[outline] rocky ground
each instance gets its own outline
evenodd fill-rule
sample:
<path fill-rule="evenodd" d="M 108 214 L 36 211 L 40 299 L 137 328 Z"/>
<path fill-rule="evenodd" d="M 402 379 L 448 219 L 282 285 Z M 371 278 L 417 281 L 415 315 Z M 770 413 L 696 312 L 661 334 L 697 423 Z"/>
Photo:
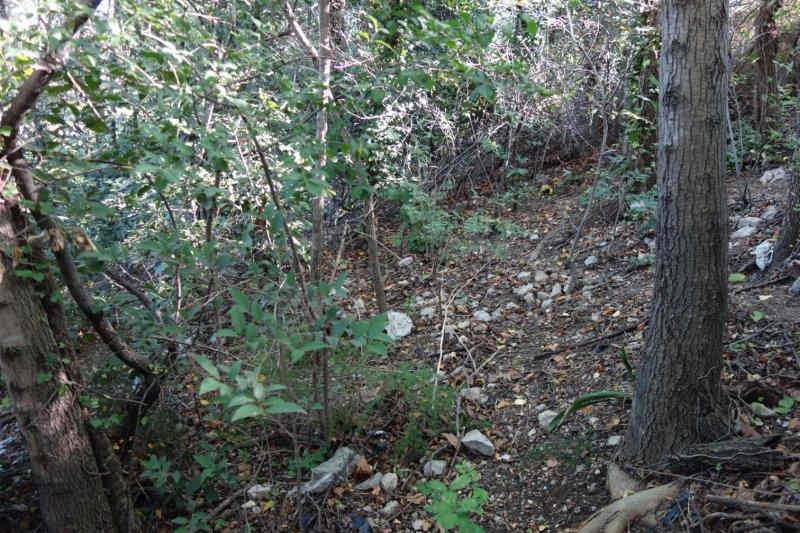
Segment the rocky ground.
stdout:
<path fill-rule="evenodd" d="M 253 530 L 437 531 L 432 515 L 423 508 L 433 501 L 419 490 L 424 479 L 439 479 L 451 486 L 456 477 L 473 476 L 458 498 L 467 502 L 474 487 L 482 487 L 488 496 L 481 515 L 471 515 L 486 531 L 568 531 L 610 502 L 605 476 L 626 429 L 629 402 L 623 398 L 599 403 L 573 413 L 553 433 L 546 430 L 554 416 L 584 394 L 601 391 L 632 392 L 630 361 L 634 369 L 639 361 L 650 300 L 654 234 L 644 218 L 604 213 L 609 204 L 597 201 L 574 251 L 571 243 L 585 211 L 575 190 L 558 192 L 555 196 L 530 195 L 513 211 L 510 206 L 492 207 L 485 197 L 462 209 L 464 218 L 482 208 L 518 228 L 510 235 L 458 235 L 453 240 L 469 241 L 472 248 L 435 267 L 431 259 L 413 255 L 410 260 L 386 255 L 389 306 L 412 320 L 413 330 L 394 344 L 388 357 L 368 363 L 377 376 L 400 367 L 438 372 L 437 383 L 460 391 L 456 412 L 440 413 L 443 431 L 429 425 L 420 432 L 417 457 L 392 455 L 419 406 L 407 397 L 424 390 L 350 374 L 345 367 L 335 367 L 341 402 L 346 402 L 343 425 L 357 425 L 313 464 L 337 454 L 340 464 L 328 463 L 322 468 L 350 465 L 347 481 L 301 487 L 272 470 L 272 456 L 280 457 L 281 439 L 267 437 L 248 457 L 245 469 L 240 455 L 231 454 L 231 464 L 239 463 L 239 477 L 251 492 L 234 494 L 212 510 L 221 531 L 240 531 L 248 523 Z M 783 270 L 761 272 L 753 263 L 755 247 L 777 235 L 787 183 L 774 175 L 773 183 L 762 183 L 757 176 L 730 180 L 731 263 L 732 283 L 723 379 L 734 405 L 738 431 L 745 436 L 784 434 L 780 450 L 796 454 L 800 427 L 800 358 L 797 353 L 800 298 L 789 293 L 793 278 Z M 660 471 L 634 471 L 650 485 L 683 478 L 680 507 L 666 527 L 742 531 L 779 531 L 800 523 L 800 464 L 789 460 L 767 471 L 731 472 L 720 463 L 687 479 Z M 7 415 L 0 415 L 0 515 L 35 524 L 35 506 L 15 426 Z M 349 282 L 347 306 L 354 315 L 373 312 L 364 256 L 346 253 L 345 262 L 364 269 Z M 715 497 L 788 506 L 784 508 L 721 504 Z M 223 431 L 198 419 L 194 431 Z M 466 460 L 478 475 L 455 468 Z M 567 267 L 571 254 L 576 268 Z"/>

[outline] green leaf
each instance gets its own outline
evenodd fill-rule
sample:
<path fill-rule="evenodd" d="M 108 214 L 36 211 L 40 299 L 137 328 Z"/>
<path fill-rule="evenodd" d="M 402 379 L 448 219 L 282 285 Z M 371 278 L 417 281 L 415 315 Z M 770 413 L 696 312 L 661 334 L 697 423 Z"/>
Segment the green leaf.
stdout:
<path fill-rule="evenodd" d="M 222 388 L 223 384 L 216 379 L 210 377 L 206 377 L 201 383 L 198 392 L 201 396 L 207 393 L 219 390 Z"/>
<path fill-rule="evenodd" d="M 215 378 L 219 379 L 220 375 L 218 370 L 216 366 L 208 359 L 200 355 L 194 354 L 193 357 L 198 364 L 209 374 Z"/>
<path fill-rule="evenodd" d="M 738 283 L 743 282 L 746 280 L 746 276 L 744 274 L 740 273 L 733 273 L 729 275 L 728 281 L 732 283 Z"/>
<path fill-rule="evenodd" d="M 753 311 L 750 316 L 751 318 L 754 322 L 758 322 L 765 318 L 765 314 L 763 312 L 759 311 Z"/>
<path fill-rule="evenodd" d="M 289 402 L 277 397 L 270 397 L 265 403 L 267 407 L 267 412 L 271 414 L 283 414 L 292 413 L 307 414 L 303 408 L 295 403 Z"/>
<path fill-rule="evenodd" d="M 630 394 L 625 392 L 613 391 L 601 391 L 590 393 L 577 398 L 569 408 L 560 412 L 548 426 L 547 431 L 552 432 L 556 430 L 565 420 L 570 414 L 587 406 L 602 402 L 609 400 L 630 398 Z"/>
<path fill-rule="evenodd" d="M 239 407 L 233 414 L 231 419 L 232 423 L 242 419 L 260 416 L 264 414 L 262 408 L 254 404 L 249 404 Z"/>
<path fill-rule="evenodd" d="M 237 407 L 243 405 L 250 403 L 253 403 L 253 398 L 246 395 L 241 394 L 235 396 L 228 401 L 227 406 L 229 408 Z"/>
<path fill-rule="evenodd" d="M 35 377 L 36 384 L 42 384 L 48 382 L 52 380 L 52 373 L 46 372 L 41 372 L 36 374 L 36 379 Z"/>

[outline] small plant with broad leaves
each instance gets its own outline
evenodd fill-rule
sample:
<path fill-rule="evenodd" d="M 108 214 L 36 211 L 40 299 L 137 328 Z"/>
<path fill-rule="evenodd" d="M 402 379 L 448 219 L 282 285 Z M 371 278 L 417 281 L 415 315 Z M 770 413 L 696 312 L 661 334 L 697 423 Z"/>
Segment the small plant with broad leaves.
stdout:
<path fill-rule="evenodd" d="M 484 506 L 488 500 L 488 492 L 476 484 L 481 478 L 480 474 L 470 462 L 463 462 L 455 466 L 458 475 L 449 485 L 437 480 L 433 480 L 418 484 L 417 488 L 430 499 L 430 503 L 424 507 L 433 517 L 439 527 L 446 531 L 455 529 L 461 533 L 477 533 L 485 530 L 471 519 L 473 514 L 482 515 Z"/>

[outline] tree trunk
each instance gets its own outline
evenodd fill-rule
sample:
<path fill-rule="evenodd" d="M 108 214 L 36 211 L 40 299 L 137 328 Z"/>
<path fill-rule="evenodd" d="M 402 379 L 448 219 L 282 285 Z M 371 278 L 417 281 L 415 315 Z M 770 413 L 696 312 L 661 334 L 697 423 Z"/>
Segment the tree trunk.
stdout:
<path fill-rule="evenodd" d="M 645 338 L 644 357 L 638 373 L 629 427 L 623 451 L 627 458 L 650 463 L 689 444 L 716 439 L 727 427 L 720 381 L 724 326 L 727 302 L 727 223 L 725 181 L 725 108 L 727 101 L 729 52 L 728 47 L 728 0 L 665 0 L 661 6 L 662 42 L 660 69 L 658 176 L 659 184 L 659 207 L 653 305 Z"/>
<path fill-rule="evenodd" d="M 43 517 L 48 530 L 54 532 L 108 532 L 117 531 L 105 491 L 102 476 L 106 469 L 99 469 L 78 398 L 74 376 L 59 356 L 59 348 L 42 307 L 29 281 L 15 275 L 11 258 L 0 252 L 0 365 L 30 457 L 33 475 L 39 490 Z M 13 250 L 15 231 L 8 202 L 0 198 L 0 244 Z"/>
<path fill-rule="evenodd" d="M 758 58 L 756 63 L 757 75 L 756 82 L 754 86 L 754 102 L 755 120 L 763 134 L 767 129 L 770 115 L 771 100 L 777 96 L 777 84 L 775 62 L 778 51 L 778 33 L 774 15 L 781 6 L 781 0 L 762 0 L 759 8 L 755 23 L 756 38 L 755 47 Z"/>
<path fill-rule="evenodd" d="M 789 191 L 784 206 L 784 213 L 782 223 L 777 242 L 774 249 L 772 267 L 779 268 L 785 260 L 791 255 L 800 233 L 800 196 L 800 177 L 796 172 L 792 172 L 791 182 L 789 186 Z"/>
<path fill-rule="evenodd" d="M 379 310 L 379 312 L 384 313 L 388 311 L 380 265 L 380 260 L 378 251 L 377 228 L 377 217 L 375 211 L 375 204 L 374 193 L 370 193 L 367 203 L 369 222 L 368 252 L 373 286 Z"/>

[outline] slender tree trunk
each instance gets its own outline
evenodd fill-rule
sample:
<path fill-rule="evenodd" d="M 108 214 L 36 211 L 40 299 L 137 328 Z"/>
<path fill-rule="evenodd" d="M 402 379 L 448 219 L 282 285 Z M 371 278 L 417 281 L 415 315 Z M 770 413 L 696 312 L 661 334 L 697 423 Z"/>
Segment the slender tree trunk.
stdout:
<path fill-rule="evenodd" d="M 662 44 L 660 71 L 658 177 L 659 183 L 659 207 L 654 295 L 645 341 L 644 358 L 638 371 L 630 423 L 622 453 L 629 458 L 652 462 L 691 443 L 714 440 L 725 431 L 727 421 L 720 381 L 724 326 L 727 302 L 727 225 L 724 152 L 726 141 L 725 120 L 728 80 L 728 0 L 664 0 L 661 6 Z"/>
<path fill-rule="evenodd" d="M 787 197 L 784 206 L 784 212 L 783 219 L 777 242 L 774 251 L 772 266 L 776 268 L 780 267 L 784 260 L 788 258 L 792 252 L 800 234 L 800 195 L 800 177 L 797 172 L 793 172 Z"/>
<path fill-rule="evenodd" d="M 372 281 L 379 312 L 384 313 L 388 311 L 380 265 L 378 249 L 377 230 L 377 219 L 375 211 L 375 204 L 374 193 L 370 193 L 367 203 L 369 222 L 369 234 L 368 243 L 369 261 L 371 269 Z"/>
<path fill-rule="evenodd" d="M 15 275 L 11 257 L 0 252 L 0 367 L 13 403 L 20 429 L 26 441 L 34 478 L 39 489 L 43 517 L 48 530 L 54 532 L 117 532 L 102 479 L 105 470 L 99 469 L 78 397 L 76 378 L 59 355 L 59 348 L 40 303 L 29 281 Z M 15 230 L 12 220 L 9 202 L 0 198 L 0 245 L 13 251 Z"/>

